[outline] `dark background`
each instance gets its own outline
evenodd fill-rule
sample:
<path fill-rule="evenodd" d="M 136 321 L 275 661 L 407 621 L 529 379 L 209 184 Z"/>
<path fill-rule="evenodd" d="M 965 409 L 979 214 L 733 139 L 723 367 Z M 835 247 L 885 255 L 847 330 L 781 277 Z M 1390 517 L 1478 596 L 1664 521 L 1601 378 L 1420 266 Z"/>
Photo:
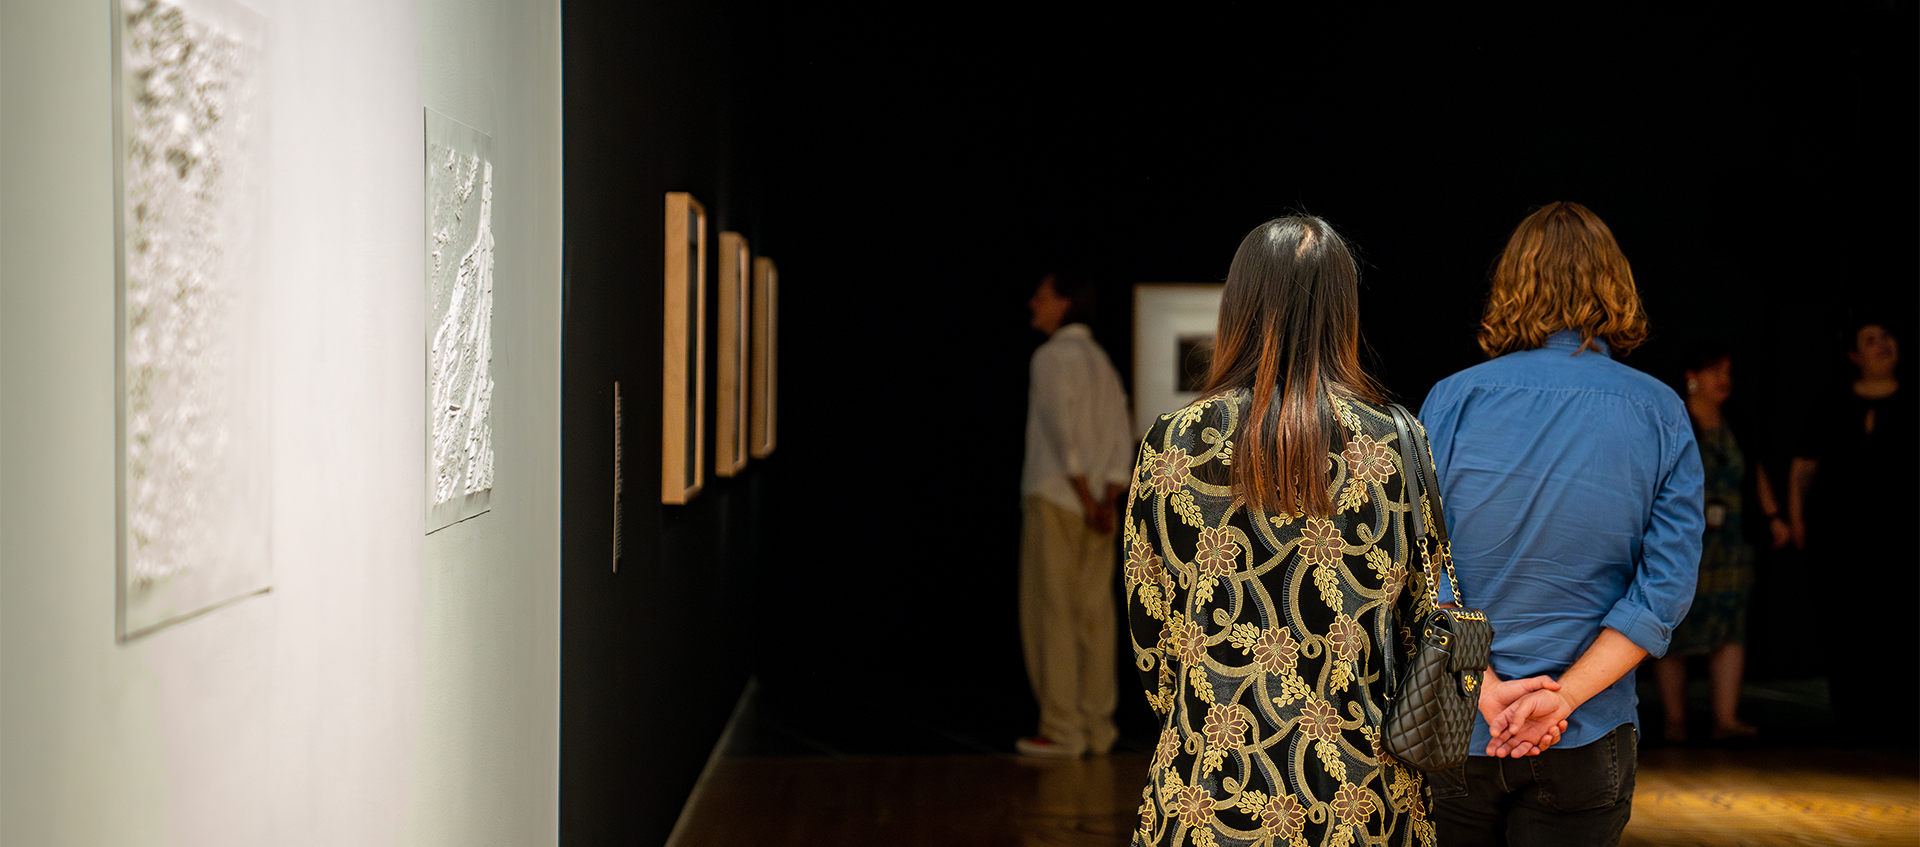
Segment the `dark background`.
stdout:
<path fill-rule="evenodd" d="M 582 0 L 565 5 L 566 243 L 562 773 L 562 840 L 571 843 L 660 843 L 746 682 L 757 674 L 755 748 L 801 754 L 1002 750 L 1033 722 L 1013 613 L 1028 355 L 1037 343 L 1023 304 L 1044 271 L 1074 266 L 1098 280 L 1104 306 L 1096 333 L 1129 379 L 1134 282 L 1220 282 L 1239 238 L 1266 218 L 1301 211 L 1326 217 L 1362 258 L 1362 325 L 1375 373 L 1394 396 L 1415 407 L 1433 381 L 1482 359 L 1472 337 L 1490 268 L 1511 229 L 1533 206 L 1576 199 L 1606 219 L 1631 259 L 1654 336 L 1625 362 L 1674 382 L 1689 345 L 1712 337 L 1736 352 L 1734 415 L 1780 483 L 1803 410 L 1845 378 L 1839 331 L 1855 315 L 1880 315 L 1916 355 L 1916 20 L 1914 3 L 1847 3 L 1773 15 L 1750 11 L 1547 11 L 1521 5 L 1474 11 L 1312 13 L 1269 4 L 1099 17 L 970 7 L 828 10 L 742 2 L 658 5 Z M 780 265 L 780 447 L 732 481 L 711 478 L 713 370 L 708 367 L 708 487 L 690 506 L 657 506 L 663 192 L 689 190 L 708 208 L 710 233 L 736 229 Z M 625 402 L 625 562 L 612 573 L 612 382 Z M 1818 673 L 1805 656 L 1755 645 L 1752 675 Z M 1793 577 L 1778 563 L 1762 573 L 1758 608 Z M 1145 709 L 1122 677 L 1123 727 L 1139 727 Z"/>

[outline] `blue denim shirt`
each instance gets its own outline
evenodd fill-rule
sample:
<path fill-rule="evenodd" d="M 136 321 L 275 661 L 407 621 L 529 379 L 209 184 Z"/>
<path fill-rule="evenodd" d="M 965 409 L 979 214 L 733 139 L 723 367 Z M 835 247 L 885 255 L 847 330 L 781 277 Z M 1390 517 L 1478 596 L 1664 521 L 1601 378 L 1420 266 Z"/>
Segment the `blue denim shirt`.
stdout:
<path fill-rule="evenodd" d="M 1612 359 L 1603 342 L 1578 354 L 1579 334 L 1565 330 L 1550 337 L 1543 348 L 1514 352 L 1456 373 L 1433 386 L 1419 415 L 1430 437 L 1463 603 L 1486 611 L 1495 629 L 1491 666 L 1502 679 L 1564 673 L 1605 628 L 1615 629 L 1656 657 L 1662 655 L 1693 597 L 1704 528 L 1702 466 L 1684 403 L 1668 386 Z M 1582 746 L 1637 718 L 1634 674 L 1630 673 L 1574 710 L 1560 747 Z M 1490 738 L 1486 722 L 1479 718 L 1470 748 L 1482 755 Z"/>

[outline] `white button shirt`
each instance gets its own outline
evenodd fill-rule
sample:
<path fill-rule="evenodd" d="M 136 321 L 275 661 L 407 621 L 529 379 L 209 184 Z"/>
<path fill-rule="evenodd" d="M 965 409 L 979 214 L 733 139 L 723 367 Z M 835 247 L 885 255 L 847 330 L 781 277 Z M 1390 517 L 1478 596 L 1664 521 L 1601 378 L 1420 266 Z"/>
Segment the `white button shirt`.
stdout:
<path fill-rule="evenodd" d="M 1061 327 L 1033 355 L 1030 368 L 1030 394 L 1022 495 L 1039 497 L 1078 514 L 1085 512 L 1069 479 L 1075 476 L 1085 477 L 1091 495 L 1099 498 L 1108 483 L 1126 489 L 1131 480 L 1137 443 L 1132 432 L 1127 399 L 1115 368 L 1086 325 L 1075 323 Z"/>

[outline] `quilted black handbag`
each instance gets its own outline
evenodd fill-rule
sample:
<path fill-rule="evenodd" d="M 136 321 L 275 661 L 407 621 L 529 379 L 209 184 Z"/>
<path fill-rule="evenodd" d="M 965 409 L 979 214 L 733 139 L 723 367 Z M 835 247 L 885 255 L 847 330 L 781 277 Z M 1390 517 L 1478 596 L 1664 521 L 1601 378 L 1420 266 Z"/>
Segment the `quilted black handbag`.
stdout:
<path fill-rule="evenodd" d="M 1413 623 L 1417 646 L 1411 665 L 1396 676 L 1392 670 L 1398 646 L 1387 648 L 1389 687 L 1382 746 L 1392 756 L 1417 769 L 1430 772 L 1458 767 L 1467 760 L 1484 670 L 1488 667 L 1493 630 L 1484 612 L 1466 608 L 1453 569 L 1450 546 L 1424 433 L 1408 423 L 1411 415 L 1397 403 L 1390 405 L 1398 430 L 1414 535 L 1422 563 L 1429 610 Z M 1451 586 L 1457 608 L 1438 608 L 1437 585 L 1433 565 L 1437 556 Z M 1421 503 L 1423 493 L 1432 509 L 1429 522 Z"/>

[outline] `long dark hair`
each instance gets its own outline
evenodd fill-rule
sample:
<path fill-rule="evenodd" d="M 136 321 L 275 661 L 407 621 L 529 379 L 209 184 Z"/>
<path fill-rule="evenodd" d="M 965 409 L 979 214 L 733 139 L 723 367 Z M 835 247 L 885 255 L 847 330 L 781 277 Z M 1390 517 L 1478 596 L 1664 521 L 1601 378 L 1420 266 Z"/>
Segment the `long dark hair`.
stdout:
<path fill-rule="evenodd" d="M 1382 394 L 1359 364 L 1358 269 L 1345 243 L 1324 220 L 1313 216 L 1289 216 L 1264 223 L 1244 237 L 1229 269 L 1221 306 L 1212 366 L 1204 396 L 1249 388 L 1253 399 L 1235 438 L 1232 484 L 1249 505 L 1272 513 L 1330 515 L 1334 508 L 1328 489 L 1328 451 L 1343 449 L 1346 439 L 1327 398 L 1330 391 L 1378 403 Z"/>

